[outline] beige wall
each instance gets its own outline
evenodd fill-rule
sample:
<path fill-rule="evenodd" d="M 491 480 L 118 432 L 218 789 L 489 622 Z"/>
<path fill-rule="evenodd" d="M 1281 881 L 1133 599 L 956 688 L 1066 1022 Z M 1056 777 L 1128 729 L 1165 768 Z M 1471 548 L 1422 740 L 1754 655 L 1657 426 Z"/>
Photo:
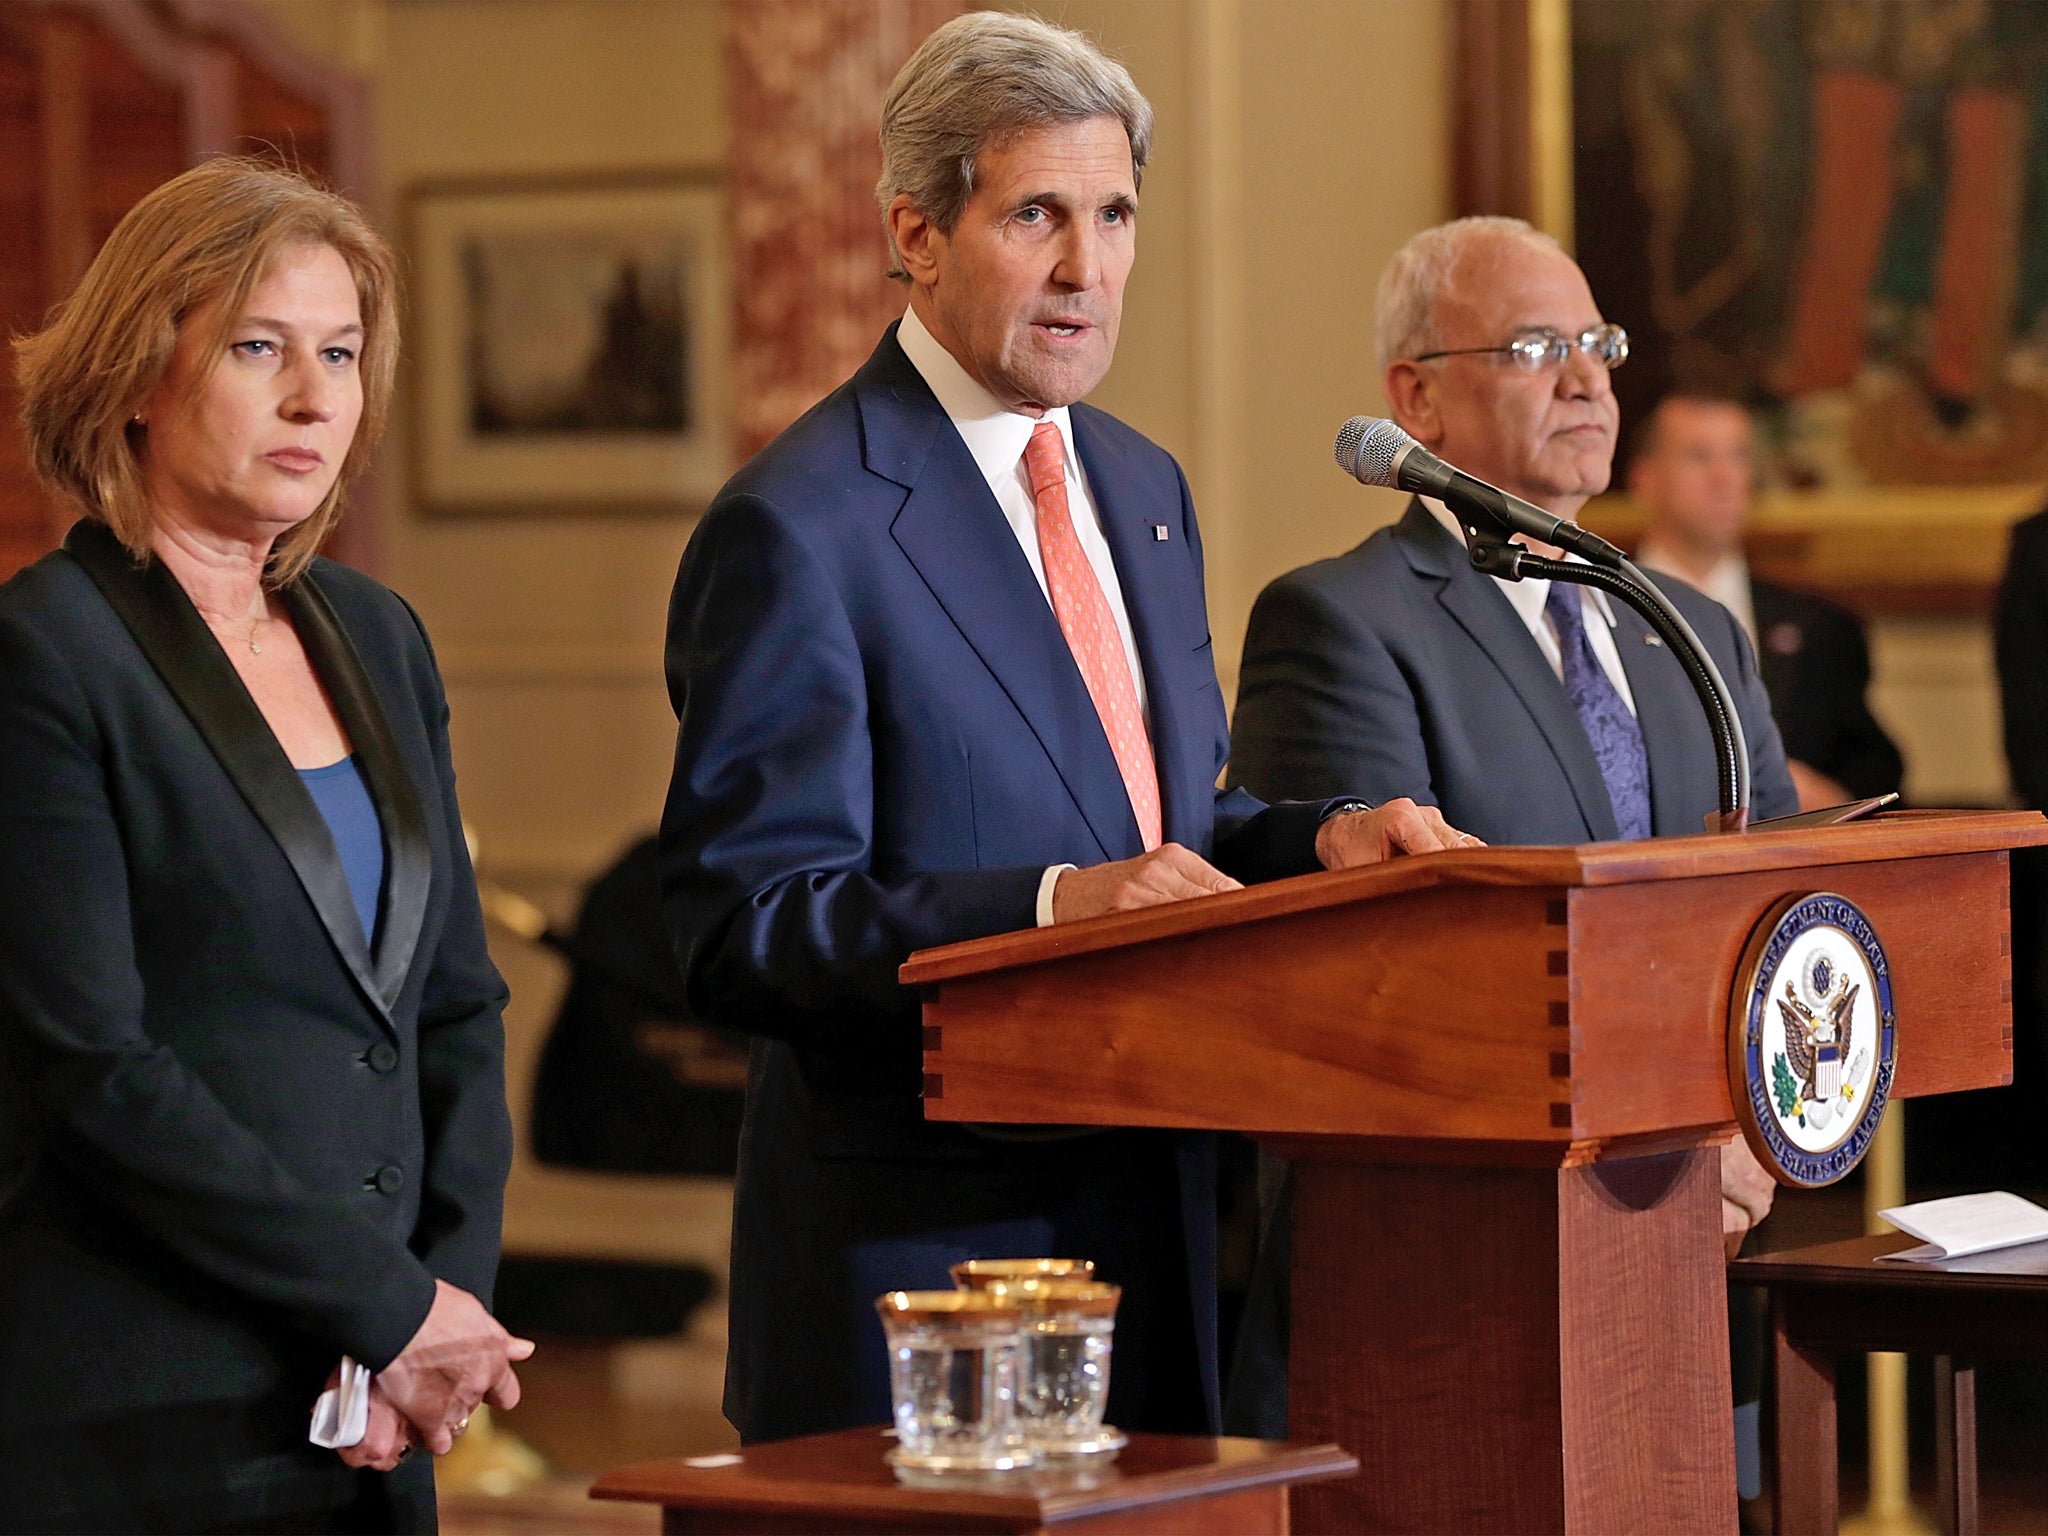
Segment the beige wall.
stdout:
<path fill-rule="evenodd" d="M 1873 711 L 1898 743 L 1907 762 L 1906 796 L 1919 805 L 2002 804 L 2009 793 L 1990 626 L 1983 618 L 1898 618 L 1879 619 L 1870 625 Z"/>
<path fill-rule="evenodd" d="M 394 475 L 385 525 L 388 579 L 418 604 L 438 645 L 451 691 L 463 800 L 489 866 L 512 878 L 571 877 L 590 870 L 658 816 L 671 753 L 673 724 L 661 683 L 660 648 L 667 591 L 689 528 L 681 520 L 610 517 L 420 518 L 413 513 L 402 475 Z M 381 170 L 394 212 L 409 189 L 433 179 L 719 165 L 725 146 L 720 10 L 715 0 L 473 0 L 388 6 L 381 78 Z M 405 450 L 401 425 L 393 461 Z"/>

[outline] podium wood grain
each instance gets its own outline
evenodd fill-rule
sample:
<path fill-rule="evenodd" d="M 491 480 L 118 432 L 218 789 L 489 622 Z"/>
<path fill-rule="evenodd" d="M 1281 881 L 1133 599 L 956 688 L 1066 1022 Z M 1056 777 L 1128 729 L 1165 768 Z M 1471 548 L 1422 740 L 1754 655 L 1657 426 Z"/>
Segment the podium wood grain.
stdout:
<path fill-rule="evenodd" d="M 1553 849 L 1455 851 L 1338 874 L 1311 875 L 1191 902 L 920 952 L 903 969 L 903 981 L 924 988 L 928 1117 L 953 1120 L 1133 1124 L 1391 1140 L 1404 1158 L 1475 1141 L 1518 1142 L 1580 1162 L 1610 1145 L 1732 1124 L 1724 1060 L 1727 1001 L 1744 943 L 1771 901 L 1796 892 L 1831 889 L 1864 907 L 1888 949 L 1901 1028 L 1897 1095 L 1949 1092 L 2010 1081 L 2010 944 L 2005 847 L 2048 840 L 2048 822 L 2034 812 L 1902 815 L 1839 828 Z"/>
<path fill-rule="evenodd" d="M 1379 1167 L 1347 1162 L 1297 1164 L 1290 1435 L 1334 1438 L 1376 1471 L 1333 1496 L 1307 1489 L 1296 1496 L 1297 1522 L 1306 1530 L 1538 1532 L 1707 1531 L 1732 1528 L 1734 1470 L 1718 1219 L 1718 1155 L 1697 1150 L 1562 1169 Z"/>
<path fill-rule="evenodd" d="M 901 972 L 924 992 L 926 1116 L 965 1121 L 1206 1127 L 1250 1132 L 1297 1161 L 1291 1433 L 1356 1450 L 1367 1475 L 1296 1496 L 1305 1529 L 1390 1531 L 1733 1531 L 1735 1498 L 1716 1147 L 1735 1132 L 1725 1063 L 1730 998 L 1747 938 L 1781 897 L 1832 890 L 1863 908 L 1886 946 L 1898 1023 L 1898 1096 L 1953 1091 L 2011 1080 L 2009 848 L 2048 842 L 2048 820 L 2017 813 L 1907 813 L 1843 827 L 1581 847 L 1451 852 L 920 953 Z"/>

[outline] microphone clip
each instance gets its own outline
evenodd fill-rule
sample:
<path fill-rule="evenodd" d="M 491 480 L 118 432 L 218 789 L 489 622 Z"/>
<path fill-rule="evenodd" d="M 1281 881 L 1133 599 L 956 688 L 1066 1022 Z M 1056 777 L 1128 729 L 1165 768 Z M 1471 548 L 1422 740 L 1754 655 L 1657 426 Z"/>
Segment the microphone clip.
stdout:
<path fill-rule="evenodd" d="M 1522 562 L 1528 551 L 1499 533 L 1468 522 L 1467 527 L 1469 560 L 1475 570 L 1502 580 L 1518 581 L 1523 579 Z"/>

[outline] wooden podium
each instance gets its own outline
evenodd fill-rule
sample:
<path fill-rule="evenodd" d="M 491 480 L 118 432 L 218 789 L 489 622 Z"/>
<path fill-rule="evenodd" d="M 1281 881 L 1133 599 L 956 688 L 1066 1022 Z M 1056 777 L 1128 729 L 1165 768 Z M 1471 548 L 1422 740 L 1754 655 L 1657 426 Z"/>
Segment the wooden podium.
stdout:
<path fill-rule="evenodd" d="M 918 953 L 901 976 L 924 991 L 926 1112 L 931 1119 L 1229 1129 L 1250 1133 L 1297 1161 L 1290 1436 L 1353 1451 L 1363 1474 L 1296 1495 L 1304 1531 L 1734 1532 L 1735 1480 L 1716 1148 L 1734 1134 L 1726 1058 L 1730 1000 L 1745 943 L 1784 896 L 1832 890 L 1862 907 L 1888 953 L 1898 1025 L 1896 1095 L 1913 1096 L 2008 1083 L 2012 1056 L 2008 848 L 2048 842 L 2038 813 L 1905 813 L 1835 828 L 1580 846 L 1450 852 Z"/>

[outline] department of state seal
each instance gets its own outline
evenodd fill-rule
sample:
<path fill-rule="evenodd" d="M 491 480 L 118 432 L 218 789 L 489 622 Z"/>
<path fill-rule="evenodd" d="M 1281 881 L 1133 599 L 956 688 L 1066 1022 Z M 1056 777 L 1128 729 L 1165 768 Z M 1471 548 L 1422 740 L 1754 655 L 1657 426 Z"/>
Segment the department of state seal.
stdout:
<path fill-rule="evenodd" d="M 1859 908 L 1838 894 L 1818 893 L 1787 899 L 1767 914 L 1750 939 L 1731 1000 L 1729 1072 L 1737 1119 L 1757 1156 L 1783 1183 L 1803 1187 L 1824 1185 L 1842 1178 L 1864 1156 L 1888 1100 L 1895 1066 L 1895 1027 L 1888 962 L 1873 927 Z"/>

